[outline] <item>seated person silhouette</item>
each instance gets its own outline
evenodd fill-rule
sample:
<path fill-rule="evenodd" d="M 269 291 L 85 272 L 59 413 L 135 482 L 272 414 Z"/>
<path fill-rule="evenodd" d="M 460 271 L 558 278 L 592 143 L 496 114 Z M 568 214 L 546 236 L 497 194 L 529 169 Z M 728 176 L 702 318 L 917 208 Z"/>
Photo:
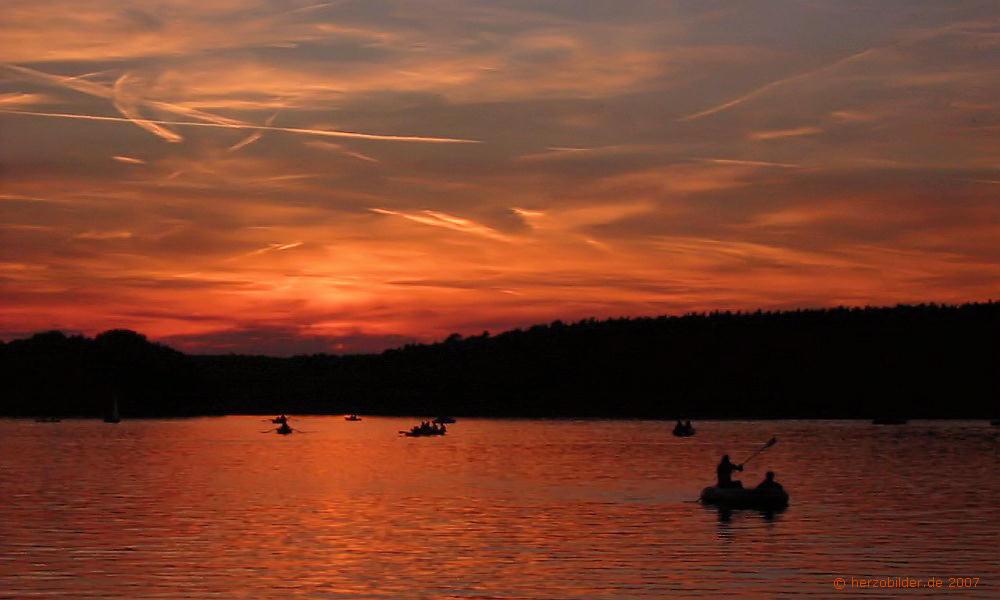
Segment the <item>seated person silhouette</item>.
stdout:
<path fill-rule="evenodd" d="M 755 489 L 760 490 L 772 490 L 779 491 L 783 490 L 783 486 L 774 480 L 775 474 L 773 471 L 767 471 L 765 478 Z"/>
<path fill-rule="evenodd" d="M 742 488 L 742 482 L 732 479 L 732 473 L 735 471 L 743 471 L 743 466 L 731 463 L 728 455 L 724 455 L 721 461 L 717 467 L 717 487 L 722 488 Z"/>

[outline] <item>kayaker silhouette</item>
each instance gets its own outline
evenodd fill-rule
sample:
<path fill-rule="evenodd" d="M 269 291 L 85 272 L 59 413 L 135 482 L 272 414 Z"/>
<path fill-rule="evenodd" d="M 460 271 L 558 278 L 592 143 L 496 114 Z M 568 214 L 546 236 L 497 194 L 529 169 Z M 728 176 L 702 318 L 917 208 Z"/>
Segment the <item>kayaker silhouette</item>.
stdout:
<path fill-rule="evenodd" d="M 717 467 L 717 487 L 722 488 L 729 488 L 738 487 L 742 488 L 742 482 L 732 479 L 732 473 L 735 471 L 743 471 L 743 466 L 731 463 L 728 455 L 724 455 Z"/>
<path fill-rule="evenodd" d="M 767 471 L 765 478 L 756 488 L 758 490 L 770 490 L 781 491 L 783 490 L 783 486 L 775 481 L 775 473 L 772 471 Z"/>

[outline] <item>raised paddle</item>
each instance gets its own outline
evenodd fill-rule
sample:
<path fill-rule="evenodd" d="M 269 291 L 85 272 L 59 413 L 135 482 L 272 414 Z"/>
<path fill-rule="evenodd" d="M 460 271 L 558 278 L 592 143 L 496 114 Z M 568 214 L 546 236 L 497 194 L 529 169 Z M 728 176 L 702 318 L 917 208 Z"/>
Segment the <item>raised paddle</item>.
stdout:
<path fill-rule="evenodd" d="M 765 443 L 762 447 L 757 450 L 744 461 L 739 465 L 743 466 L 750 460 L 768 448 L 769 448 L 777 443 L 777 437 L 772 437 L 769 441 Z"/>

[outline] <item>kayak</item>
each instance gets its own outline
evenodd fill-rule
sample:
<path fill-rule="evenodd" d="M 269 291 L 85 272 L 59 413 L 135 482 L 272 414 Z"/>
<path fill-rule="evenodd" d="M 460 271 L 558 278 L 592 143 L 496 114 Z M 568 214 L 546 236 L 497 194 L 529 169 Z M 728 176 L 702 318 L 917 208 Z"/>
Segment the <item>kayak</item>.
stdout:
<path fill-rule="evenodd" d="M 782 489 L 750 489 L 738 487 L 730 488 L 721 488 L 714 486 L 704 488 L 699 499 L 703 504 L 714 505 L 725 508 L 748 508 L 766 510 L 782 509 L 789 505 L 789 495 Z"/>
<path fill-rule="evenodd" d="M 689 437 L 695 435 L 695 428 L 685 429 L 676 429 L 676 427 L 673 431 L 673 435 L 679 437 Z"/>

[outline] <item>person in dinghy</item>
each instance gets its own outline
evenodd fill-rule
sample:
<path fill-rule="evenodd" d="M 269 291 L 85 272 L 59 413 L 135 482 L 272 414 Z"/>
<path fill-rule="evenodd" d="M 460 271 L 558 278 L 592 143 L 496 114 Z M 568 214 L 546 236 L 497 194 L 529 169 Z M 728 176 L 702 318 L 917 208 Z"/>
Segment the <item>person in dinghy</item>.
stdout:
<path fill-rule="evenodd" d="M 777 492 L 784 492 L 783 486 L 779 483 L 775 481 L 775 473 L 772 471 L 767 471 L 764 480 L 756 486 L 755 490 L 759 490 Z"/>
<path fill-rule="evenodd" d="M 743 472 L 743 465 L 738 465 L 731 462 L 728 455 L 724 455 L 717 467 L 717 483 L 716 487 L 721 488 L 743 488 L 741 481 L 732 479 L 732 473 L 738 471 Z"/>

